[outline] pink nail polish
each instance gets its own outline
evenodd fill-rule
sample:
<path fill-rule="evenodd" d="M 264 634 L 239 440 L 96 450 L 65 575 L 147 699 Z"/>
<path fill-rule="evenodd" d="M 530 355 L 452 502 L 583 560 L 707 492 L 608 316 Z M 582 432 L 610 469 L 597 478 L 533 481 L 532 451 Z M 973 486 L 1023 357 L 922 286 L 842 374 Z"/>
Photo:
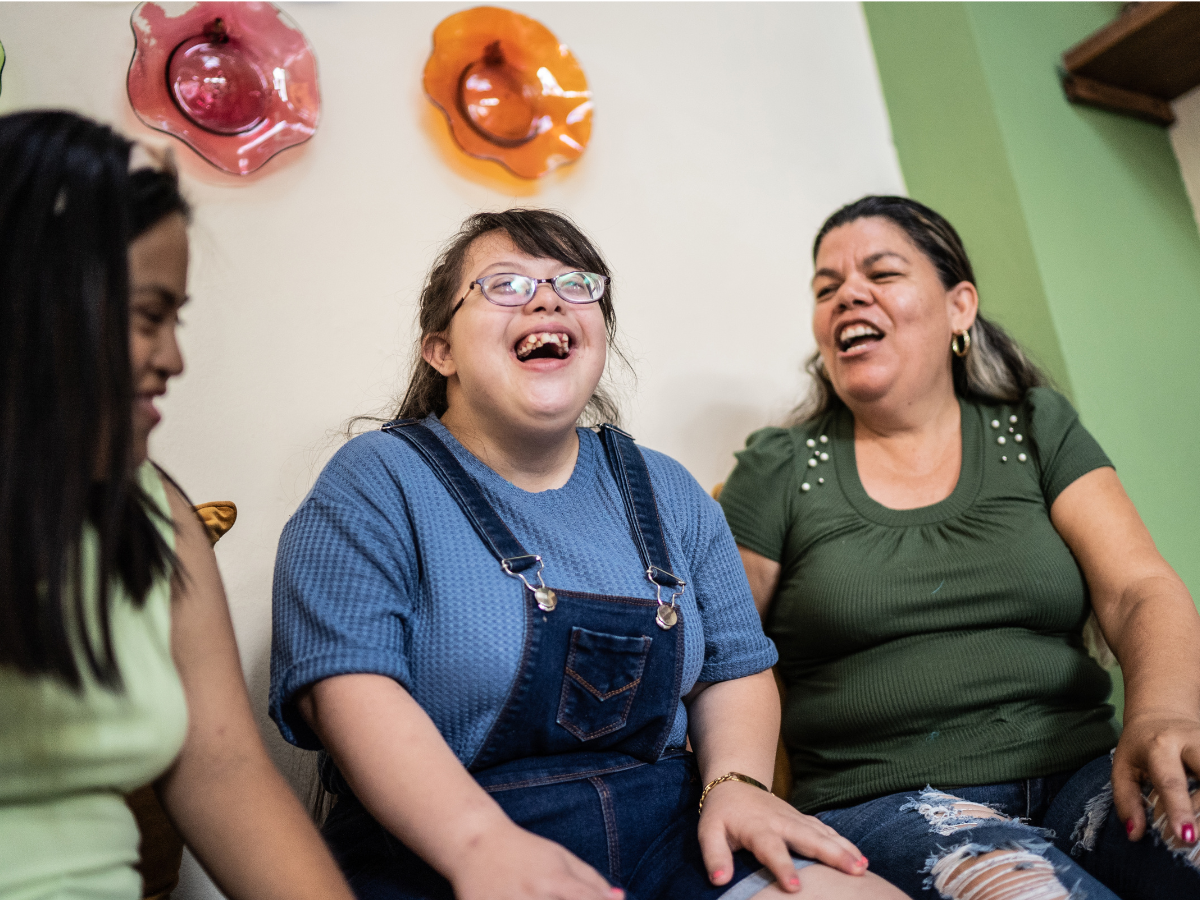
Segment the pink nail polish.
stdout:
<path fill-rule="evenodd" d="M 794 887 L 799 885 L 799 877 L 794 876 L 789 879 L 789 884 Z"/>
<path fill-rule="evenodd" d="M 715 881 L 723 876 L 723 870 L 717 870 L 712 873 L 712 879 Z"/>
<path fill-rule="evenodd" d="M 1182 837 L 1185 842 L 1191 844 L 1196 842 L 1195 827 L 1190 823 L 1185 823 L 1182 828 Z"/>
<path fill-rule="evenodd" d="M 1127 835 L 1132 835 L 1134 828 L 1134 824 L 1132 819 L 1126 821 L 1125 826 Z"/>
<path fill-rule="evenodd" d="M 868 866 L 869 862 L 868 858 L 864 854 L 860 859 L 858 864 L 865 867 Z"/>

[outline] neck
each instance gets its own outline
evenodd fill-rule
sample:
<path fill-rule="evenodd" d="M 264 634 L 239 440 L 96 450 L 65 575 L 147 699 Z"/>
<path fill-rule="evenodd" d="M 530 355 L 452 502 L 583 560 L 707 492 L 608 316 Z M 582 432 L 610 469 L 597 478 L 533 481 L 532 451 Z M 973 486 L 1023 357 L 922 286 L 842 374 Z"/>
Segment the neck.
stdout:
<path fill-rule="evenodd" d="M 907 396 L 899 397 L 890 394 L 866 401 L 849 398 L 844 400 L 854 416 L 857 436 L 881 440 L 920 440 L 924 438 L 935 438 L 949 429 L 956 429 L 959 421 L 959 407 L 952 380 L 948 378 Z"/>
<path fill-rule="evenodd" d="M 854 430 L 855 458 L 860 480 L 868 496 L 890 509 L 911 509 L 932 505 L 950 496 L 958 482 L 962 459 L 961 411 L 953 390 L 949 389 L 903 404 L 870 403 L 849 405 L 855 417 Z"/>
<path fill-rule="evenodd" d="M 542 429 L 518 427 L 508 422 L 490 421 L 461 406 L 451 405 L 441 417 L 441 422 L 468 451 L 503 478 L 525 491 L 536 492 L 560 488 L 566 484 L 574 471 L 579 451 L 579 440 L 573 422 L 569 426 Z"/>

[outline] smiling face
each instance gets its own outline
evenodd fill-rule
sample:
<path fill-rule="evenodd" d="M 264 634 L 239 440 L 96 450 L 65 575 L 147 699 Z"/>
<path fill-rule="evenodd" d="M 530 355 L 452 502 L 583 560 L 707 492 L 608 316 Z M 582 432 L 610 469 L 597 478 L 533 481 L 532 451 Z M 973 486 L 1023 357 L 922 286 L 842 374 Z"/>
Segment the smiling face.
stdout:
<path fill-rule="evenodd" d="M 129 248 L 130 303 L 130 355 L 134 393 L 132 443 L 133 462 L 138 465 L 148 457 L 148 436 L 161 419 L 153 400 L 166 392 L 168 380 L 183 371 L 183 362 L 176 339 L 179 309 L 185 301 L 188 260 L 186 221 L 182 214 L 175 213 L 164 218 L 133 241 Z"/>
<path fill-rule="evenodd" d="M 443 418 L 509 433 L 566 432 L 573 428 L 603 374 L 607 349 L 605 323 L 599 303 L 571 304 L 559 297 L 548 283 L 539 285 L 533 299 L 522 307 L 505 307 L 489 302 L 472 282 L 487 275 L 511 273 L 547 279 L 578 269 L 553 259 L 533 257 L 519 251 L 504 231 L 493 231 L 474 240 L 464 260 L 457 297 L 466 298 L 443 334 L 426 337 L 422 356 L 447 379 L 447 411 Z"/>
<path fill-rule="evenodd" d="M 830 231 L 819 245 L 813 287 L 815 299 L 813 329 L 824 366 L 839 397 L 850 406 L 886 399 L 906 403 L 934 392 L 953 391 L 950 343 L 953 334 L 966 330 L 973 323 L 979 301 L 974 286 L 967 281 L 946 290 L 934 265 L 897 224 L 879 216 L 857 219 Z"/>

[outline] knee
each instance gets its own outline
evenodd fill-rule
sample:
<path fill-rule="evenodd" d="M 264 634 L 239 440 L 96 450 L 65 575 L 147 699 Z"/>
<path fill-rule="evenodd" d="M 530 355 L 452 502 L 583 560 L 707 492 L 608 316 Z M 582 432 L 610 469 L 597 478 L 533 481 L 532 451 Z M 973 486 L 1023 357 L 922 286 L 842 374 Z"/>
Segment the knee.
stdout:
<path fill-rule="evenodd" d="M 951 849 L 930 863 L 928 884 L 949 900 L 1068 900 L 1071 891 L 1060 881 L 1052 863 L 1033 848 L 1031 844 L 1014 843 L 1004 848 L 991 849 L 971 844 Z"/>

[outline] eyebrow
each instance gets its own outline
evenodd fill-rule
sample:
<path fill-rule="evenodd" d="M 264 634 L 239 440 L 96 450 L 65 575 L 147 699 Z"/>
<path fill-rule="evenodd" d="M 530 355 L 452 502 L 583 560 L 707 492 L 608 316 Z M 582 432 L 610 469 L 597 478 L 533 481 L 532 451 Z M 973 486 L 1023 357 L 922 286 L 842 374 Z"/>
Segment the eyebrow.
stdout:
<path fill-rule="evenodd" d="M 862 263 L 863 267 L 868 267 L 878 262 L 882 259 L 886 257 L 892 256 L 906 263 L 910 262 L 906 257 L 899 253 L 894 251 L 881 251 L 865 258 Z M 823 268 L 817 270 L 814 274 L 813 281 L 820 277 L 834 278 L 835 279 L 840 277 L 840 273 L 827 268 Z"/>
<path fill-rule="evenodd" d="M 522 272 L 514 270 L 524 265 L 516 261 L 501 260 L 484 268 L 481 273 L 487 273 L 494 268 L 495 271 L 490 274 L 523 274 Z M 572 264 L 546 257 L 559 264 L 568 271 L 577 271 L 578 269 Z"/>
<path fill-rule="evenodd" d="M 190 301 L 190 295 L 178 295 L 173 291 L 161 285 L 150 284 L 136 287 L 131 290 L 131 297 L 143 293 L 151 293 L 157 295 L 157 297 L 170 305 L 176 309 L 180 309 Z"/>

